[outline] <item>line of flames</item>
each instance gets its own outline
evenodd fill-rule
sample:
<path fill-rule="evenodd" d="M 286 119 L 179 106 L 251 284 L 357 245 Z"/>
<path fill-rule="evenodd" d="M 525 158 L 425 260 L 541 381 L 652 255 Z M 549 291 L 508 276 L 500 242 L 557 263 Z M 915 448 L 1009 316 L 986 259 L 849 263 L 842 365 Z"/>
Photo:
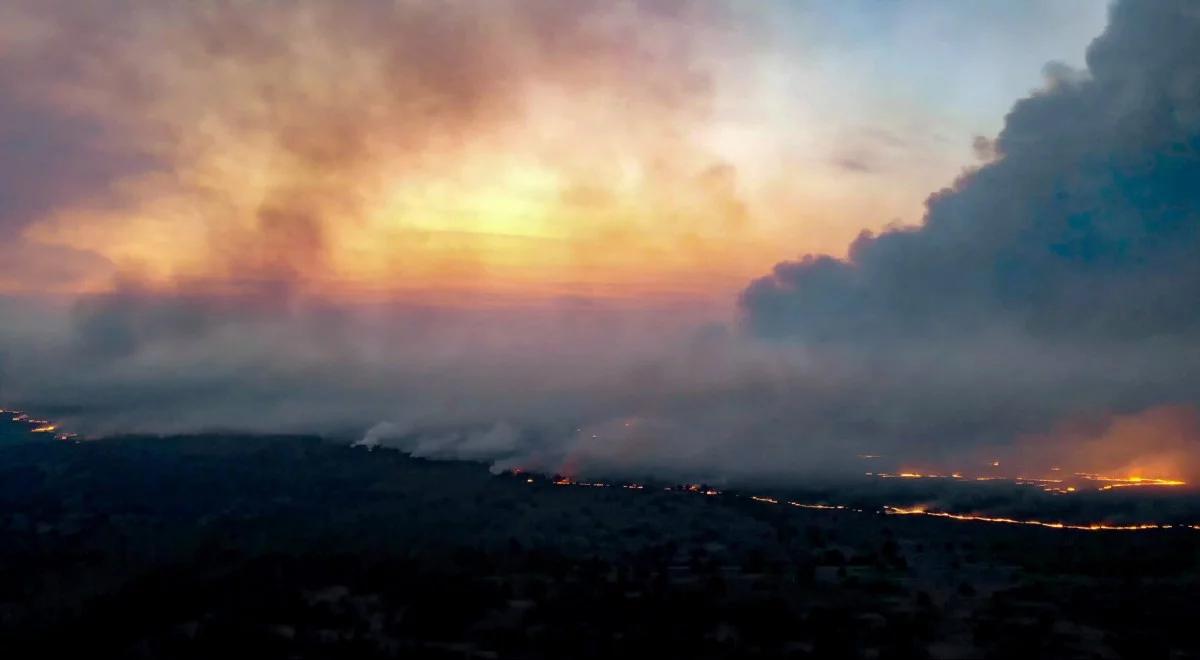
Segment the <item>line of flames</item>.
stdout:
<path fill-rule="evenodd" d="M 1179 528 L 1200 531 L 1200 524 L 1164 524 L 1156 523 L 1114 524 L 1100 523 L 1078 524 L 925 510 L 920 507 L 899 507 L 886 505 L 880 510 L 887 515 L 917 515 L 962 521 L 995 523 L 1081 531 L 1140 531 Z M 1081 479 L 1105 483 L 1100 490 L 1128 487 L 1147 486 L 1177 487 L 1187 485 L 1183 481 L 1168 479 L 1140 477 L 1119 478 L 1090 473 L 1074 473 Z M 782 503 L 793 507 L 814 510 L 846 510 L 862 514 L 863 509 L 822 503 L 804 503 L 751 494 L 750 500 L 775 505 Z M 11 414 L 11 421 L 32 426 L 32 433 L 57 433 L 59 426 L 47 420 L 33 418 L 27 413 L 17 410 L 0 409 L 0 415 Z M 902 472 L 897 474 L 885 473 L 866 473 L 881 478 L 935 478 L 966 479 L 957 472 L 949 475 Z M 678 487 L 664 487 L 665 491 L 679 491 L 711 496 L 721 495 L 722 491 L 699 484 L 688 484 Z M 613 487 L 610 483 L 598 481 L 586 482 L 574 480 L 568 477 L 558 477 L 551 482 L 556 486 Z M 1061 484 L 1065 480 L 1021 477 L 1009 479 L 1019 484 Z M 645 490 L 644 484 L 626 483 L 618 486 L 630 490 Z M 1075 492 L 1073 487 L 1050 486 L 1046 489 L 1058 492 Z M 62 432 L 55 435 L 58 440 L 76 439 L 76 434 Z M 978 481 L 1008 479 L 1004 477 L 974 477 Z M 535 483 L 534 478 L 527 478 L 528 483 Z M 523 474 L 523 470 L 517 469 L 514 474 Z"/>
<path fill-rule="evenodd" d="M 10 415 L 10 420 L 15 423 L 19 423 L 34 427 L 30 429 L 30 433 L 49 434 L 54 433 L 57 440 L 71 440 L 78 437 L 76 433 L 61 432 L 59 425 L 48 420 L 35 418 L 23 411 L 6 409 L 0 408 L 0 415 Z"/>
<path fill-rule="evenodd" d="M 928 510 L 921 507 L 901 507 L 885 505 L 879 510 L 886 515 L 926 516 L 968 522 L 980 522 L 1039 527 L 1049 529 L 1087 531 L 1139 531 L 1181 529 L 1200 531 L 1200 524 L 1179 524 L 1145 523 L 1123 524 L 1095 523 L 1081 524 L 967 514 Z M 759 495 L 748 495 L 748 500 L 771 505 L 783 505 L 812 510 L 847 511 L 864 514 L 864 509 L 847 506 L 822 503 L 805 503 Z M 697 484 L 688 484 L 683 486 L 663 487 L 664 491 L 687 492 L 710 496 L 721 495 L 721 491 Z M 611 483 L 577 481 L 567 477 L 557 477 L 550 482 L 557 486 L 614 487 Z M 640 483 L 616 484 L 625 489 L 642 490 L 646 487 Z M 526 478 L 527 483 L 536 484 L 536 479 Z M 523 474 L 523 470 L 514 470 L 513 474 Z M 1177 485 L 1172 483 L 1160 485 Z"/>
<path fill-rule="evenodd" d="M 1044 491 L 1061 494 L 1069 494 L 1078 492 L 1076 486 L 1066 485 L 1069 479 L 1019 476 L 1014 477 L 1000 476 L 981 476 L 967 477 L 957 472 L 949 474 L 911 472 L 906 471 L 897 473 L 877 472 L 866 472 L 864 475 L 882 479 L 946 479 L 970 481 L 1008 481 L 1017 485 L 1038 486 Z M 1152 477 L 1114 477 L 1091 473 L 1078 472 L 1074 473 L 1076 484 L 1080 481 L 1103 483 L 1097 490 L 1106 491 L 1118 488 L 1145 487 L 1179 487 L 1186 486 L 1187 482 L 1181 480 Z"/>
<path fill-rule="evenodd" d="M 959 514 L 937 511 L 931 511 L 918 507 L 902 507 L 884 506 L 883 511 L 890 515 L 919 515 L 951 519 L 956 520 L 1034 526 L 1056 529 L 1065 529 L 1087 531 L 1136 531 L 1181 528 L 1200 530 L 1200 525 L 1183 524 L 1179 525 L 1151 523 L 1123 524 L 1092 523 L 1088 524 L 1075 524 L 1003 517 L 994 517 L 971 514 Z"/>

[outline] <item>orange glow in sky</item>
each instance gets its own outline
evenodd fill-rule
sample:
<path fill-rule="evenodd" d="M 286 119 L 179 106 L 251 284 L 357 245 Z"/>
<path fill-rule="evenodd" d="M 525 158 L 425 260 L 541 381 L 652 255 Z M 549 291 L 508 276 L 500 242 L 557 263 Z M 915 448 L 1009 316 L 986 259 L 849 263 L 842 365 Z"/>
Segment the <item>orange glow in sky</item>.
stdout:
<path fill-rule="evenodd" d="M 859 231 L 921 220 L 923 198 L 971 163 L 970 134 L 995 129 L 1004 108 L 963 108 L 943 117 L 955 140 L 912 128 L 910 119 L 946 105 L 934 99 L 859 116 L 870 101 L 847 76 L 859 69 L 853 52 L 832 51 L 828 62 L 794 51 L 798 35 L 774 27 L 818 32 L 835 17 L 775 16 L 786 7 L 738 8 L 700 2 L 662 8 L 653 3 L 536 2 L 450 3 L 399 2 L 370 11 L 339 11 L 337 3 L 255 3 L 229 9 L 205 3 L 148 4 L 125 21 L 108 21 L 101 10 L 76 9 L 75 22 L 59 21 L 47 3 L 19 2 L 0 12 L 0 41 L 12 72 L 53 69 L 54 77 L 22 77 L 22 102 L 83 123 L 98 163 L 134 159 L 139 165 L 110 173 L 100 189 L 64 197 L 21 225 L 21 238 L 34 245 L 78 251 L 97 258 L 79 277 L 52 283 L 0 268 L 0 291 L 107 290 L 116 281 L 137 281 L 144 288 L 234 289 L 268 280 L 317 294 L 449 300 L 465 294 L 502 300 L 561 297 L 729 300 L 766 266 L 810 252 L 842 254 Z"/>

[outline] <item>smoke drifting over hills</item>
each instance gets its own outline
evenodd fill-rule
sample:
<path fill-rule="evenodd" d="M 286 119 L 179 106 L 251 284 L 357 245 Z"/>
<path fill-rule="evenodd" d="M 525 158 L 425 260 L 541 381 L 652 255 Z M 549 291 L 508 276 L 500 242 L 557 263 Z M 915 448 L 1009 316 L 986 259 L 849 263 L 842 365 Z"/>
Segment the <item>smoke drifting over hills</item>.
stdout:
<path fill-rule="evenodd" d="M 298 286 L 289 274 L 322 267 L 331 207 L 341 207 L 342 180 L 309 180 L 325 159 L 375 161 L 360 151 L 332 153 L 298 122 L 269 135 L 305 163 L 277 181 L 285 207 L 264 206 L 247 215 L 269 250 L 234 241 L 238 286 L 216 291 L 183 278 L 152 286 L 137 277 L 69 304 L 10 297 L 0 306 L 0 400 L 57 414 L 86 433 L 238 430 L 323 432 L 402 446 L 422 455 L 492 460 L 498 465 L 574 471 L 617 469 L 719 478 L 784 477 L 858 470 L 854 454 L 868 452 L 946 460 L 1036 443 L 1067 426 L 1080 447 L 1104 451 L 1096 438 L 1120 437 L 1123 449 L 1137 445 L 1137 434 L 1111 433 L 1109 421 L 1165 405 L 1185 412 L 1200 401 L 1200 130 L 1200 12 L 1192 2 L 1124 2 L 1113 7 L 1109 29 L 1090 47 L 1086 72 L 1047 66 L 1045 88 L 1014 105 L 986 163 L 931 197 L 922 225 L 860 236 L 845 259 L 816 255 L 780 264 L 741 293 L 739 323 L 712 305 L 557 300 L 521 306 L 336 302 Z M 703 84 L 661 85 L 658 79 L 688 68 L 667 57 L 639 95 L 687 114 L 705 97 Z M 331 145 L 369 150 L 372 126 L 330 107 Z M 575 69 L 590 62 L 555 56 L 562 30 L 554 28 L 531 58 Z M 437 61 L 455 71 L 447 78 L 466 85 L 477 74 L 504 90 L 504 77 L 464 67 L 447 52 Z M 613 84 L 631 65 L 586 69 L 588 84 Z M 477 105 L 457 106 L 435 115 L 476 129 Z M 1180 424 L 1171 451 L 1195 449 L 1194 425 Z M 426 115 L 388 115 L 380 125 L 405 127 Z M 341 165 L 331 170 L 353 180 L 365 170 Z M 220 115 L 239 131 L 252 118 Z M 501 93 L 476 100 L 508 107 Z M 388 100 L 382 108 L 425 112 Z M 156 167 L 155 154 L 129 167 Z M 421 130 L 392 137 L 407 145 Z M 188 186 L 209 180 L 197 169 Z M 26 212 L 6 204 L 8 218 Z M 1123 451 L 1121 469 L 1137 457 Z M 371 31 L 370 21 L 348 27 Z"/>
<path fill-rule="evenodd" d="M 902 388 L 942 385 L 908 408 L 908 417 L 891 437 L 939 436 L 951 444 L 991 435 L 1001 438 L 1036 429 L 1051 420 L 1137 411 L 1156 403 L 1196 404 L 1200 333 L 1200 205 L 1200 10 L 1188 2 L 1121 2 L 1113 7 L 1109 29 L 1089 49 L 1087 72 L 1048 64 L 1046 89 L 1015 104 L 993 145 L 998 159 L 962 176 L 952 187 L 931 196 L 922 226 L 859 236 L 845 261 L 817 255 L 777 265 L 771 274 L 754 282 L 741 296 L 748 325 L 756 335 L 780 341 L 871 355 L 882 374 L 899 374 L 916 359 L 926 371 L 911 370 Z M 931 407 L 948 414 L 950 424 L 932 424 Z M 900 392 L 885 395 L 890 402 L 906 397 Z"/>
<path fill-rule="evenodd" d="M 1114 7 L 1111 28 L 1089 48 L 1087 72 L 1064 71 L 1062 66 L 1046 66 L 1047 89 L 1015 104 L 993 146 L 1000 159 L 969 173 L 931 198 L 921 227 L 859 236 L 845 261 L 817 256 L 778 265 L 771 275 L 753 284 L 742 298 L 752 326 L 761 334 L 813 341 L 876 342 L 912 337 L 941 339 L 1011 329 L 1042 340 L 1121 342 L 1159 338 L 1194 339 L 1200 326 L 1200 311 L 1192 303 L 1200 292 L 1200 222 L 1200 156 L 1200 51 L 1197 10 L 1188 2 L 1126 2 Z"/>

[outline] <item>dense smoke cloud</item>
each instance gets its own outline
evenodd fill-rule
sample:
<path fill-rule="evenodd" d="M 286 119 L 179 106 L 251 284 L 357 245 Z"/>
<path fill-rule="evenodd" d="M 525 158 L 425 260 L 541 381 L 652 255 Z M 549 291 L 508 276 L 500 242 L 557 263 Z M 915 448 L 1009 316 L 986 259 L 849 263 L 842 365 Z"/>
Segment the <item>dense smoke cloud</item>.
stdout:
<path fill-rule="evenodd" d="M 169 288 L 183 282 L 227 291 L 266 282 L 309 283 L 330 289 L 394 278 L 390 289 L 409 290 L 451 279 L 485 279 L 489 255 L 521 238 L 544 251 L 573 249 L 573 244 L 535 244 L 546 233 L 522 217 L 564 207 L 580 216 L 597 207 L 615 215 L 611 172 L 587 173 L 623 160 L 659 161 L 653 184 L 663 196 L 675 185 L 704 196 L 703 171 L 721 164 L 694 144 L 689 129 L 709 111 L 712 73 L 701 59 L 713 45 L 696 25 L 719 25 L 726 12 L 716 3 L 686 0 L 667 2 L 425 2 L 373 0 L 359 3 L 20 2 L 0 7 L 0 215 L 0 227 L 26 250 L 71 246 L 78 268 L 60 270 L 59 279 L 100 291 L 113 270 Z M 50 281 L 0 262 L 0 286 L 39 282 L 44 292 Z M 490 222 L 463 223 L 482 208 L 501 217 Z M 673 155 L 685 159 L 686 171 L 669 171 Z M 550 161 L 554 177 L 535 166 Z"/>
<path fill-rule="evenodd" d="M 48 117 L 36 108 L 21 103 L 16 94 L 2 94 L 0 98 L 0 159 L 0 232 L 6 238 L 0 246 L 0 286 L 14 286 L 29 282 L 50 288 L 82 279 L 87 273 L 110 270 L 111 264 L 98 255 L 63 247 L 26 242 L 20 238 L 24 229 L 58 205 L 73 203 L 85 198 L 104 199 L 106 186 L 115 178 L 146 166 L 133 156 L 114 154 L 102 146 L 97 127 L 88 122 L 69 117 Z M 0 89 L 17 90 L 16 81 L 0 62 Z"/>
<path fill-rule="evenodd" d="M 885 338 L 963 336 L 1006 326 L 1039 338 L 1110 341 L 1196 336 L 1200 313 L 1195 304 L 1200 288 L 1200 112 L 1200 12 L 1189 2 L 1125 2 L 1114 6 L 1111 28 L 1088 49 L 1088 72 L 1066 72 L 1047 66 L 1047 89 L 1019 102 L 1008 115 L 1006 126 L 992 146 L 1000 159 L 963 176 L 953 187 L 931 196 L 923 226 L 859 237 L 845 261 L 815 256 L 784 264 L 746 290 L 743 302 L 752 326 L 758 334 L 814 341 L 878 341 Z"/>
<path fill-rule="evenodd" d="M 1196 371 L 1200 354 L 1200 187 L 1200 12 L 1192 2 L 1130 2 L 1114 5 L 1108 30 L 1089 47 L 1087 72 L 1047 65 L 1045 89 L 1015 104 L 999 137 L 989 145 L 996 160 L 965 174 L 950 188 L 932 195 L 922 226 L 860 236 L 845 260 L 816 255 L 781 264 L 746 289 L 741 300 L 748 327 L 759 336 L 810 347 L 872 355 L 882 374 L 899 373 L 918 358 L 926 370 L 905 387 L 927 388 L 929 383 L 945 381 L 941 395 L 913 403 L 896 437 L 929 433 L 965 447 L 982 435 L 1017 436 L 1070 417 L 1102 417 L 1162 403 L 1196 404 L 1200 399 Z M 931 410 L 944 411 L 952 425 L 930 425 Z"/>
<path fill-rule="evenodd" d="M 986 144 L 988 162 L 931 198 L 923 226 L 860 237 L 845 260 L 817 255 L 782 264 L 744 290 L 744 329 L 733 329 L 713 310 L 566 300 L 527 308 L 334 303 L 300 294 L 278 275 L 320 263 L 322 213 L 345 202 L 337 182 L 281 176 L 247 242 L 228 234 L 237 269 L 267 282 L 219 295 L 181 283 L 174 290 L 144 289 L 136 278 L 70 306 L 6 300 L 0 338 L 0 400 L 46 409 L 87 432 L 308 431 L 403 447 L 422 456 L 492 460 L 498 467 L 667 473 L 712 478 L 784 477 L 861 470 L 853 456 L 868 451 L 945 462 L 1040 442 L 1068 425 L 1081 447 L 1103 447 L 1111 418 L 1160 406 L 1200 404 L 1200 163 L 1200 13 L 1188 2 L 1122 2 L 1113 8 L 1111 25 L 1089 50 L 1087 72 L 1048 66 L 1046 87 L 1015 105 L 1000 136 Z M 443 44 L 472 25 L 429 16 L 433 37 L 396 44 L 449 68 L 429 90 L 452 108 L 386 104 L 396 112 L 364 125 L 341 113 L 353 100 L 329 106 L 326 125 L 345 130 L 318 135 L 304 131 L 313 98 L 290 88 L 305 121 L 270 121 L 269 141 L 286 146 L 286 162 L 337 163 L 331 170 L 350 179 L 363 171 L 354 166 L 384 126 L 397 126 L 396 144 L 420 150 L 424 113 L 477 130 L 481 116 L 506 117 L 508 80 L 488 51 L 465 62 Z M 568 34 L 596 48 L 624 53 L 625 44 L 545 2 L 535 28 L 521 24 L 536 50 L 520 57 L 586 72 L 581 85 L 612 84 L 638 63 L 557 52 Z M 216 56 L 228 48 L 260 48 L 266 61 L 281 54 L 260 21 L 214 26 Z M 693 108 L 695 81 L 665 85 L 653 74 L 644 97 Z M 385 17 L 342 27 L 351 32 L 412 27 Z M 415 54 L 397 51 L 385 61 L 401 64 Z M 467 39 L 472 48 L 487 48 L 488 40 Z M 1122 451 L 1120 469 L 1137 458 Z M 256 118 L 220 115 L 236 124 Z M 228 39 L 249 29 L 255 38 Z M 661 71 L 687 69 L 673 61 Z"/>

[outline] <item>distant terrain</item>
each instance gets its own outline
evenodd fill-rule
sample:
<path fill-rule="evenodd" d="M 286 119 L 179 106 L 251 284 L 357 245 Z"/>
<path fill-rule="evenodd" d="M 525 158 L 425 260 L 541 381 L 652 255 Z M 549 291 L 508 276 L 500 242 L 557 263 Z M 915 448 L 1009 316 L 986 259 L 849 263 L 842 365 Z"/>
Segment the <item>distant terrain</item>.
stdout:
<path fill-rule="evenodd" d="M 0 646 L 8 657 L 209 658 L 232 652 L 259 658 L 1185 658 L 1200 657 L 1200 639 L 1194 634 L 1195 598 L 1200 591 L 1200 532 L 1186 528 L 1092 532 L 890 515 L 878 511 L 878 498 L 922 499 L 912 485 L 867 485 L 845 492 L 852 508 L 832 510 L 786 506 L 787 497 L 833 498 L 838 492 L 766 492 L 646 483 L 637 488 L 555 485 L 547 475 L 491 474 L 482 463 L 420 461 L 395 451 L 346 446 L 308 437 L 214 436 L 115 438 L 77 443 L 6 422 L 0 426 Z M 1000 501 L 1000 490 L 975 490 L 953 497 Z M 1083 517 L 1087 500 L 1060 500 L 1066 508 Z M 1181 495 L 1167 501 L 1181 513 L 1192 501 Z M 1016 507 L 1041 506 L 1025 498 Z"/>

